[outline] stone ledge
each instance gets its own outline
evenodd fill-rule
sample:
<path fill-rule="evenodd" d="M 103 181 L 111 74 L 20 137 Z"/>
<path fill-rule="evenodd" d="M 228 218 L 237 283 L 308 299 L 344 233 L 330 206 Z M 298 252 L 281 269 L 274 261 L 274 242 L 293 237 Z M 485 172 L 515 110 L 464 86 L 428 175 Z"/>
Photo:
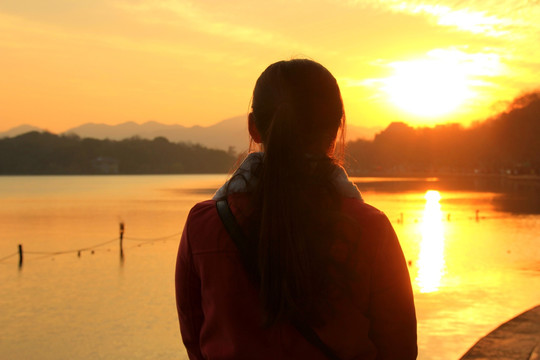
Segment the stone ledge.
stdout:
<path fill-rule="evenodd" d="M 539 354 L 540 350 L 540 305 L 531 309 L 506 322 L 480 340 L 462 356 L 460 360 L 540 360 Z"/>

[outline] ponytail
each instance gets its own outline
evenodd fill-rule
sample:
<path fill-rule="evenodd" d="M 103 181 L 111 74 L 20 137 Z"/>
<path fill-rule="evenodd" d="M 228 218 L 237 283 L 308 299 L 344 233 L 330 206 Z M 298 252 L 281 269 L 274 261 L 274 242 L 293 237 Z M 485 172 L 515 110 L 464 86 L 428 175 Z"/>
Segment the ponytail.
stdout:
<path fill-rule="evenodd" d="M 284 103 L 276 112 L 268 132 L 263 164 L 261 174 L 259 190 L 261 213 L 258 253 L 258 260 L 260 279 L 260 295 L 267 315 L 266 323 L 270 324 L 298 310 L 298 299 L 302 293 L 309 292 L 310 282 L 309 275 L 311 266 L 302 225 L 300 225 L 302 215 L 300 206 L 302 162 L 298 160 L 300 155 L 288 150 L 296 148 L 287 146 L 293 144 L 294 140 L 291 129 L 294 121 L 291 107 Z"/>
<path fill-rule="evenodd" d="M 253 200 L 255 228 L 251 231 L 256 247 L 253 254 L 256 259 L 261 303 L 265 314 L 264 324 L 269 325 L 282 320 L 295 318 L 313 324 L 323 321 L 320 309 L 328 304 L 330 247 L 335 234 L 335 215 L 339 210 L 339 197 L 332 181 L 335 164 L 327 152 L 308 153 L 311 145 L 326 141 L 331 145 L 342 119 L 342 103 L 335 79 L 319 64 L 306 60 L 293 60 L 288 62 L 271 65 L 259 79 L 254 92 L 253 117 L 262 136 L 264 147 L 264 155 Z M 329 115 L 327 103 L 335 100 L 336 96 L 326 96 L 324 84 L 310 84 L 316 80 L 320 80 L 322 67 L 324 76 L 330 75 L 337 92 L 339 108 Z M 304 77 L 303 81 L 290 78 L 299 75 Z M 261 104 L 260 98 L 268 100 Z M 310 96 L 310 92 L 319 96 Z"/>

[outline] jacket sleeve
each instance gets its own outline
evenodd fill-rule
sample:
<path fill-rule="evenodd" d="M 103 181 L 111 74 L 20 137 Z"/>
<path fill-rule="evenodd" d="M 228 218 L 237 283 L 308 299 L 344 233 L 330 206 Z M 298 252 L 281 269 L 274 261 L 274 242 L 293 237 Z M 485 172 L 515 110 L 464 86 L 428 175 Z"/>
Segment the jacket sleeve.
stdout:
<path fill-rule="evenodd" d="M 381 236 L 381 241 L 374 259 L 371 281 L 370 309 L 369 314 L 371 322 L 370 335 L 377 349 L 377 360 L 389 359 L 398 360 L 417 359 L 417 338 L 416 319 L 412 289 L 408 271 L 404 256 L 395 232 L 386 216 L 382 214 L 381 228 L 379 232 Z"/>
<path fill-rule="evenodd" d="M 189 238 L 189 215 L 181 238 L 177 259 L 175 277 L 176 297 L 176 301 L 182 339 L 190 359 L 203 359 L 200 347 L 200 334 L 204 318 L 201 302 L 201 290 L 200 279 L 197 273 L 193 260 Z"/>

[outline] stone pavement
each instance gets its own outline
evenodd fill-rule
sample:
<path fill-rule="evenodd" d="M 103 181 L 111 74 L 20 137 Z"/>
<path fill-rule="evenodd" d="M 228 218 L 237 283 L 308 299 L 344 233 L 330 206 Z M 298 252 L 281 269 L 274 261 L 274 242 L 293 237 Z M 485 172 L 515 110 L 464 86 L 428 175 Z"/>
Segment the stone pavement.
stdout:
<path fill-rule="evenodd" d="M 503 324 L 487 335 L 479 340 L 460 360 L 540 360 L 540 304 Z"/>

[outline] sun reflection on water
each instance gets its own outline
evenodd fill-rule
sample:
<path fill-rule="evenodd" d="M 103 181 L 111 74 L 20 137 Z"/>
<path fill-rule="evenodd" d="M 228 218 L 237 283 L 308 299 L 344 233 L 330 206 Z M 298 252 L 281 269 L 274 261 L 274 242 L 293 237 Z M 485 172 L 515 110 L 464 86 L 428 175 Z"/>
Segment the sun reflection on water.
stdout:
<path fill-rule="evenodd" d="M 421 233 L 422 239 L 420 245 L 420 249 L 418 263 L 418 273 L 416 280 L 421 293 L 435 292 L 439 289 L 445 270 L 444 247 L 444 234 L 443 215 L 441 209 L 440 201 L 441 197 L 439 191 L 429 190 L 425 195 L 426 202 L 421 225 Z"/>

